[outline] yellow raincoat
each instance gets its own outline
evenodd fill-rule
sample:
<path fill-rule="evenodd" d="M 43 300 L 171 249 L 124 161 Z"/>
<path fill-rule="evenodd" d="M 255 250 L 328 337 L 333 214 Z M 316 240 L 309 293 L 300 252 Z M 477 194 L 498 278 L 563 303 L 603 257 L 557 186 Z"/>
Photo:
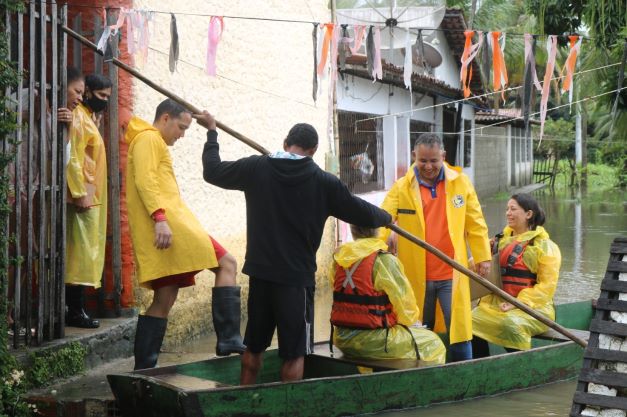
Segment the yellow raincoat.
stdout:
<path fill-rule="evenodd" d="M 446 356 L 446 349 L 443 343 L 437 335 L 431 331 L 424 328 L 402 327 L 411 325 L 418 320 L 419 312 L 413 292 L 403 272 L 402 264 L 391 254 L 385 254 L 377 257 L 373 267 L 374 288 L 378 291 L 385 292 L 389 298 L 397 318 L 398 324 L 389 329 L 389 334 L 386 329 L 360 330 L 334 326 L 334 343 L 346 356 L 373 359 L 415 359 L 416 356 L 412 340 L 412 334 L 417 345 L 421 360 L 437 364 L 445 363 Z M 347 268 L 356 262 L 379 250 L 387 250 L 387 245 L 377 238 L 366 238 L 342 245 L 334 256 L 335 262 L 342 267 Z M 330 275 L 333 284 L 335 277 L 335 263 Z M 387 336 L 387 353 L 385 350 Z"/>
<path fill-rule="evenodd" d="M 550 240 L 548 234 L 543 227 L 538 226 L 535 231 L 528 231 L 516 236 L 512 236 L 513 230 L 506 226 L 503 232 L 505 237 L 499 241 L 499 251 L 514 240 L 522 243 L 535 239 L 524 250 L 522 258 L 524 264 L 531 272 L 537 274 L 537 283 L 532 287 L 521 290 L 516 299 L 550 319 L 555 320 L 555 312 L 553 304 L 553 297 L 556 289 L 561 261 L 561 255 L 558 246 Z M 505 300 L 493 294 L 482 297 L 479 304 L 473 311 L 473 333 L 489 342 L 509 348 L 524 350 L 531 348 L 531 337 L 545 332 L 548 327 L 517 308 L 503 313 L 498 306 Z"/>
<path fill-rule="evenodd" d="M 446 199 L 446 213 L 450 238 L 454 248 L 455 260 L 466 267 L 468 258 L 467 243 L 475 263 L 491 260 L 488 231 L 475 190 L 467 176 L 444 164 Z M 421 239 L 425 240 L 425 224 L 419 187 L 412 165 L 405 176 L 396 182 L 386 196 L 382 208 L 392 215 L 398 226 Z M 451 313 L 451 328 L 449 334 L 450 344 L 472 340 L 471 305 L 468 277 L 454 270 Z M 397 247 L 397 255 L 403 265 L 414 292 L 418 306 L 422 311 L 426 288 L 425 250 L 399 236 Z M 446 333 L 446 327 L 439 307 L 434 331 Z M 390 233 L 390 229 L 383 229 L 380 237 L 386 242 Z"/>
<path fill-rule="evenodd" d="M 68 204 L 67 219 L 67 258 L 65 283 L 90 286 L 97 288 L 101 287 L 101 279 L 104 262 L 106 239 L 107 215 L 107 166 L 104 142 L 92 118 L 92 112 L 86 107 L 81 104 L 76 107 L 73 112 L 73 120 L 69 130 L 69 140 L 71 144 L 70 156 L 67 168 L 67 181 L 70 198 L 79 198 L 89 195 L 93 195 L 93 206 L 84 212 L 78 213 L 74 204 Z"/>
<path fill-rule="evenodd" d="M 172 160 L 166 143 L 157 129 L 138 117 L 133 117 L 129 123 L 125 137 L 126 141 L 129 145 L 126 178 L 126 191 L 128 214 L 139 283 L 144 287 L 151 288 L 150 281 L 167 276 L 217 267 L 218 263 L 210 238 L 197 219 L 182 200 L 173 170 Z M 165 210 L 168 224 L 172 231 L 172 245 L 167 249 L 157 249 L 154 245 L 154 222 L 150 215 L 160 208 Z"/>

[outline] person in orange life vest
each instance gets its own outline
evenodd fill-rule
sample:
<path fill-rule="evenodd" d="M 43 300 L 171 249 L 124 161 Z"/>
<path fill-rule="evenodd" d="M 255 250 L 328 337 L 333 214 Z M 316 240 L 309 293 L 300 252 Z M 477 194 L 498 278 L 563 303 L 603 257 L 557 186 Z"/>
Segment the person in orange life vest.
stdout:
<path fill-rule="evenodd" d="M 370 359 L 417 359 L 434 364 L 443 364 L 446 359 L 446 349 L 440 338 L 433 332 L 423 327 L 419 320 L 419 311 L 412 288 L 404 274 L 402 265 L 393 254 L 386 252 L 388 246 L 377 237 L 377 229 L 351 225 L 351 231 L 354 241 L 344 244 L 336 251 L 330 275 L 334 290 L 331 314 L 331 322 L 333 326 L 333 342 L 346 356 Z"/>
<path fill-rule="evenodd" d="M 441 137 L 431 133 L 424 133 L 417 138 L 412 153 L 415 162 L 404 177 L 395 183 L 386 196 L 381 208 L 389 212 L 400 227 L 442 251 L 462 265 L 467 266 L 469 248 L 478 273 L 485 276 L 489 273 L 491 260 L 487 228 L 476 193 L 468 177 L 444 163 L 445 154 Z M 418 306 L 421 310 L 423 323 L 437 332 L 448 331 L 450 343 L 451 361 L 472 359 L 471 301 L 468 278 L 443 262 L 435 256 L 405 239 L 398 239 L 397 253 L 415 293 Z M 389 236 L 389 230 L 384 230 L 380 236 L 385 242 Z"/>
<path fill-rule="evenodd" d="M 68 106 L 73 108 L 71 118 L 66 120 L 67 111 L 60 108 L 58 113 L 61 120 L 69 122 L 70 157 L 67 166 L 68 207 L 67 212 L 67 261 L 65 273 L 65 287 L 67 311 L 65 325 L 84 328 L 99 328 L 99 321 L 91 318 L 85 312 L 84 289 L 88 286 L 99 289 L 104 264 L 107 228 L 107 165 L 105 145 L 95 121 L 98 113 L 106 109 L 112 90 L 112 83 L 107 77 L 97 74 L 92 74 L 85 77 L 85 90 L 81 97 L 83 84 L 82 77 L 72 82 L 68 82 Z"/>
<path fill-rule="evenodd" d="M 201 224 L 183 201 L 174 174 L 169 147 L 185 134 L 192 122 L 191 113 L 170 98 L 158 104 L 153 125 L 135 116 L 130 120 L 125 137 L 129 146 L 126 179 L 128 213 L 139 284 L 154 291 L 153 301 L 145 313 L 138 318 L 134 349 L 135 369 L 151 368 L 155 366 L 166 329 L 169 312 L 177 297 L 179 288 L 195 285 L 195 275 L 202 270 L 209 269 L 215 273 L 215 285 L 212 290 L 212 311 L 214 327 L 217 335 L 216 353 L 220 356 L 243 352 L 245 348 L 240 335 L 240 287 L 236 286 L 236 260 L 216 241 L 207 234 Z"/>
<path fill-rule="evenodd" d="M 561 255 L 558 246 L 550 240 L 548 233 L 542 226 L 545 221 L 545 214 L 535 199 L 530 194 L 516 194 L 508 201 L 506 213 L 507 224 L 497 244 L 502 275 L 503 290 L 507 292 L 529 307 L 551 319 L 555 320 L 555 312 L 552 300 L 556 289 L 561 261 Z M 495 295 L 487 295 L 482 297 L 479 304 L 473 311 L 473 349 L 478 357 L 489 356 L 488 342 L 502 346 L 509 350 L 525 350 L 531 348 L 531 338 L 548 330 L 547 326 Z"/>

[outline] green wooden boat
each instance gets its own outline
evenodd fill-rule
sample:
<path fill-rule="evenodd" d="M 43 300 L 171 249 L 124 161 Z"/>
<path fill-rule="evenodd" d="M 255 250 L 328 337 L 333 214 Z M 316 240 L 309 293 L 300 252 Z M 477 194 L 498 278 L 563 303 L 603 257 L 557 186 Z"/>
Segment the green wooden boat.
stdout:
<path fill-rule="evenodd" d="M 280 360 L 276 350 L 270 350 L 265 355 L 264 366 L 256 386 L 238 387 L 240 368 L 239 356 L 214 359 L 123 374 L 109 375 L 108 379 L 123 416 L 274 416 L 295 417 L 346 416 L 427 406 L 439 403 L 464 400 L 526 388 L 575 377 L 581 367 L 583 348 L 553 331 L 533 339 L 533 349 L 509 354 L 497 346 L 491 346 L 492 357 L 436 366 L 429 366 L 416 361 L 363 361 L 344 358 L 336 352 L 335 357 L 331 357 L 325 344 L 317 345 L 315 354 L 306 357 L 304 381 L 283 384 L 279 379 Z M 588 301 L 557 306 L 557 322 L 585 339 L 592 313 L 592 304 Z"/>

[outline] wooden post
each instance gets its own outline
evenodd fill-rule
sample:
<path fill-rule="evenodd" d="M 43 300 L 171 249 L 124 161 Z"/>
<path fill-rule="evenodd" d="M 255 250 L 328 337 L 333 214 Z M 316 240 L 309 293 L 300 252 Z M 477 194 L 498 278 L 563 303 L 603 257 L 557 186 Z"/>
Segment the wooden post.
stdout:
<path fill-rule="evenodd" d="M 48 177 L 47 172 L 47 139 L 46 106 L 46 91 L 47 79 L 46 74 L 47 56 L 46 52 L 47 40 L 46 4 L 45 0 L 39 0 L 39 107 L 39 149 L 38 162 L 39 182 L 37 228 L 38 226 L 38 249 L 37 254 L 39 270 L 38 277 L 37 327 L 36 336 L 38 345 L 42 344 L 46 309 L 50 308 L 47 273 L 47 263 L 46 258 L 47 252 L 47 225 L 46 198 Z M 32 61 L 31 69 L 35 68 Z M 27 327 L 27 333 L 31 332 Z"/>
<path fill-rule="evenodd" d="M 58 143 L 59 135 L 56 127 L 58 103 L 58 84 L 59 74 L 57 48 L 58 48 L 58 11 L 56 2 L 52 2 L 50 6 L 51 38 L 51 78 L 50 82 L 51 86 L 50 119 L 50 150 L 51 158 L 50 162 L 51 166 L 50 170 L 51 174 L 50 179 L 50 221 L 49 226 L 50 240 L 48 245 L 49 261 L 49 298 L 50 306 L 48 310 L 48 334 L 51 339 L 56 335 L 55 327 L 56 317 L 65 311 L 59 309 L 57 300 L 59 296 L 57 269 L 57 219 L 58 217 L 57 204 L 65 204 L 65 199 L 59 198 L 59 191 L 66 188 L 58 182 Z"/>
<path fill-rule="evenodd" d="M 120 131 L 118 115 L 118 99 L 119 95 L 118 82 L 118 69 L 113 63 L 109 62 L 108 67 L 109 78 L 111 79 L 113 87 L 111 96 L 109 100 L 110 105 L 108 109 L 109 131 L 107 155 L 109 174 L 108 188 L 109 214 L 109 220 L 111 227 L 111 243 L 110 252 L 112 257 L 113 297 L 115 315 L 119 317 L 121 314 L 121 292 L 122 288 L 121 277 L 122 264 L 121 259 L 121 240 L 120 217 L 120 180 L 119 157 L 119 135 Z M 119 36 L 112 36 L 110 43 L 112 56 L 118 58 L 118 48 Z M 107 13 L 108 24 L 115 24 L 114 15 Z"/>

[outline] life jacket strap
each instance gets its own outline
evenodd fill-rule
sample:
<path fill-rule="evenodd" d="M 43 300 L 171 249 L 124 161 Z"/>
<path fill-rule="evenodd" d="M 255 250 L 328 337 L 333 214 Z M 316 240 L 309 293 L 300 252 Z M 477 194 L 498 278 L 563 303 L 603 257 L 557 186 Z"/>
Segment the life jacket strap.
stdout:
<path fill-rule="evenodd" d="M 355 294 L 351 294 L 340 292 L 333 292 L 333 302 L 345 302 L 355 304 L 366 305 L 385 306 L 390 303 L 389 297 L 386 295 L 376 296 L 372 296 Z"/>
<path fill-rule="evenodd" d="M 356 287 L 353 280 L 353 275 L 363 260 L 363 258 L 351 265 L 350 269 L 344 268 L 343 268 L 346 274 L 346 276 L 342 284 L 342 289 L 344 290 L 349 284 L 354 293 L 356 293 Z"/>
<path fill-rule="evenodd" d="M 507 281 L 505 277 L 524 278 L 531 279 L 537 279 L 537 274 L 530 272 L 532 271 L 518 269 L 507 267 L 501 269 L 501 274 L 504 278 L 503 282 Z"/>

